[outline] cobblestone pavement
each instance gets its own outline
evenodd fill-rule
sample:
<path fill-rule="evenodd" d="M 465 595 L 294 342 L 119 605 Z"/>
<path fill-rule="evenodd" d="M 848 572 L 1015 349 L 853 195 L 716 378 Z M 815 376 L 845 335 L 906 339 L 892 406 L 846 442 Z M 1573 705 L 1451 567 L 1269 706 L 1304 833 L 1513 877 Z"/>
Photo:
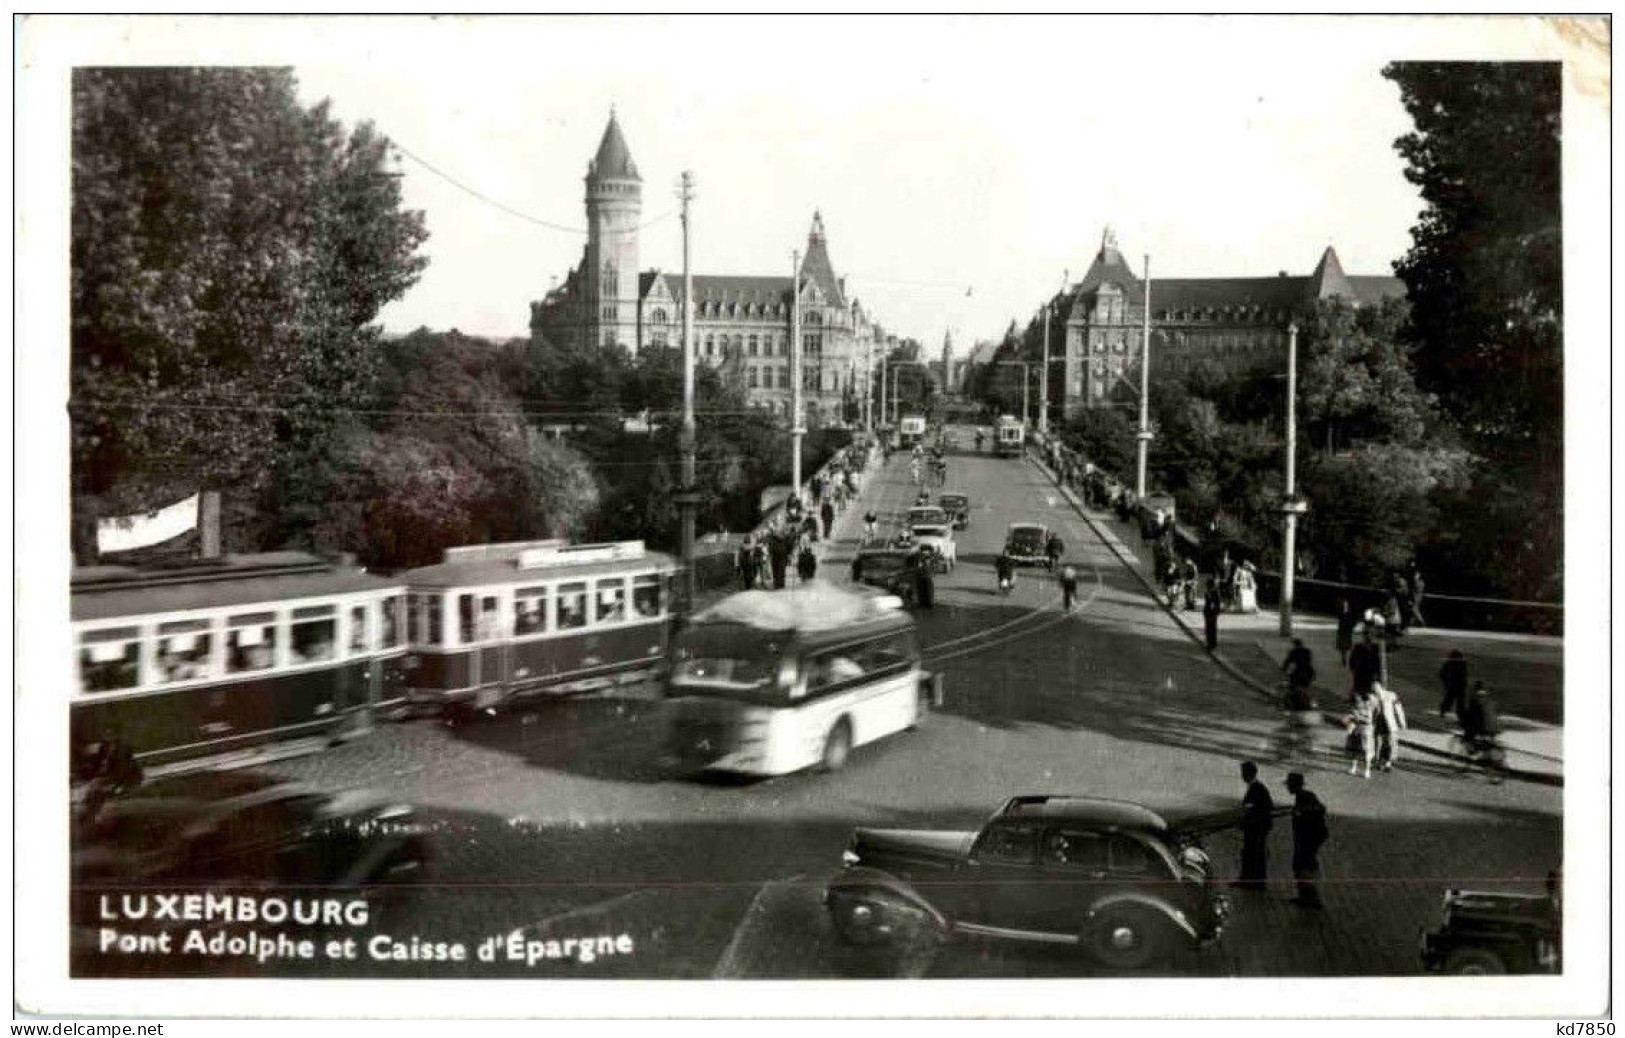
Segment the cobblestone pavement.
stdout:
<path fill-rule="evenodd" d="M 1182 632 L 1036 469 L 1022 462 L 959 454 L 951 459 L 949 489 L 969 493 L 976 511 L 959 544 L 960 566 L 939 581 L 938 606 L 917 615 L 929 665 L 945 675 L 947 701 L 916 730 L 857 750 L 845 771 L 756 782 L 696 781 L 672 773 L 662 757 L 666 713 L 658 700 L 546 699 L 456 727 L 429 719 L 383 726 L 371 736 L 320 754 L 264 765 L 264 771 L 331 789 L 374 786 L 412 802 L 433 826 L 438 861 L 429 882 L 386 917 L 390 933 L 475 943 L 494 937 L 628 936 L 636 951 L 581 961 L 445 964 L 359 962 L 335 971 L 367 975 L 580 977 L 1069 976 L 1096 972 L 1078 956 L 970 940 L 879 961 L 837 946 L 817 899 L 855 825 L 970 829 L 1017 792 L 1069 792 L 1134 800 L 1160 809 L 1217 810 L 1239 803 L 1238 759 L 1257 759 L 1278 798 L 1286 769 L 1304 770 L 1332 813 L 1332 837 L 1325 851 L 1327 910 L 1311 916 L 1287 904 L 1285 887 L 1242 898 L 1223 944 L 1169 967 L 1193 975 L 1403 974 L 1417 972 L 1416 933 L 1431 924 L 1446 886 L 1534 890 L 1561 860 L 1562 791 L 1531 783 L 1492 784 L 1423 765 L 1361 781 L 1343 774 L 1336 732 L 1315 732 L 1306 742 L 1285 738 L 1277 711 L 1237 683 Z M 1059 530 L 1084 578 L 1084 603 L 1062 615 L 1053 581 L 1029 569 L 1009 598 L 996 595 L 991 564 L 1008 522 L 1038 519 Z M 913 498 L 905 459 L 869 479 L 861 507 L 895 513 Z M 1221 875 L 1235 868 L 1235 847 L 1223 835 L 1210 841 Z M 1273 874 L 1282 878 L 1290 841 L 1283 824 L 1272 847 Z M 850 548 L 851 533 L 839 531 L 831 556 Z"/>

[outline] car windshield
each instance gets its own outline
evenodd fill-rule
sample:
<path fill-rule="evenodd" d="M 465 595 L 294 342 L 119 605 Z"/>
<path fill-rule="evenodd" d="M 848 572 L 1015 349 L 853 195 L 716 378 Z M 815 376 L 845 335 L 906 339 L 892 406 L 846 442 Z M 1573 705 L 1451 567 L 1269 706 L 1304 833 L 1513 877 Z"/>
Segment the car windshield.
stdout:
<path fill-rule="evenodd" d="M 940 525 L 947 522 L 946 512 L 940 508 L 930 507 L 932 508 L 915 508 L 910 510 L 909 517 L 911 523 L 923 525 L 930 524 Z"/>
<path fill-rule="evenodd" d="M 968 504 L 968 498 L 961 496 L 945 496 L 939 498 L 939 504 L 945 509 L 960 509 L 965 508 Z"/>
<path fill-rule="evenodd" d="M 946 536 L 946 530 L 944 526 L 920 525 L 913 527 L 913 533 L 916 538 L 940 538 Z"/>
<path fill-rule="evenodd" d="M 1032 527 L 1017 527 L 1010 531 L 1009 538 L 1010 542 L 1021 543 L 1035 542 L 1042 539 L 1043 532 L 1040 528 Z"/>

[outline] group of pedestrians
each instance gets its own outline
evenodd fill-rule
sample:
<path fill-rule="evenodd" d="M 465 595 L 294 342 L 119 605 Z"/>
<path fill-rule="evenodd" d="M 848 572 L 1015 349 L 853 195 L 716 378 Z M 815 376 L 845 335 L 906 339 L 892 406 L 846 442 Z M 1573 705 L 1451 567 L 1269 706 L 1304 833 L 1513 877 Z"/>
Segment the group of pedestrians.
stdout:
<path fill-rule="evenodd" d="M 1305 908 L 1318 909 L 1323 907 L 1318 885 L 1321 870 L 1319 854 L 1330 835 L 1327 810 L 1316 794 L 1308 789 L 1304 775 L 1295 771 L 1286 775 L 1284 784 L 1292 799 L 1290 811 L 1293 843 L 1291 866 L 1296 888 L 1293 903 Z M 1245 760 L 1239 767 L 1245 787 L 1240 825 L 1242 836 L 1240 875 L 1235 885 L 1240 890 L 1262 892 L 1268 888 L 1268 839 L 1278 812 L 1269 788 L 1259 779 L 1257 763 Z"/>
<path fill-rule="evenodd" d="M 807 485 L 807 502 L 798 489 L 788 498 L 782 511 L 775 515 L 759 534 L 747 534 L 735 555 L 735 568 L 742 589 L 785 589 L 792 573 L 801 584 L 816 579 L 819 563 L 815 545 L 832 539 L 835 520 L 849 503 L 858 499 L 864 460 L 873 447 L 843 447 Z"/>

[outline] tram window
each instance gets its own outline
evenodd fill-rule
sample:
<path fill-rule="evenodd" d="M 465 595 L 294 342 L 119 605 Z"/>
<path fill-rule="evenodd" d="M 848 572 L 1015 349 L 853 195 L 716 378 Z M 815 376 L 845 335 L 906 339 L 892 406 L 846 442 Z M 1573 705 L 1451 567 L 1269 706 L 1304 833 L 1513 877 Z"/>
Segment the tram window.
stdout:
<path fill-rule="evenodd" d="M 560 584 L 558 598 L 558 629 L 573 629 L 587 626 L 587 585 L 583 583 Z"/>
<path fill-rule="evenodd" d="M 596 616 L 597 622 L 618 622 L 625 619 L 626 607 L 626 588 L 624 579 L 598 580 L 596 587 L 596 597 L 597 603 Z"/>
<path fill-rule="evenodd" d="M 520 636 L 545 632 L 547 625 L 546 612 L 548 589 L 544 587 L 519 588 L 515 592 L 515 634 Z"/>
<path fill-rule="evenodd" d="M 211 677 L 213 672 L 212 639 L 209 620 L 189 620 L 159 624 L 156 657 L 158 678 L 163 684 Z"/>
<path fill-rule="evenodd" d="M 249 672 L 268 669 L 274 664 L 277 633 L 274 612 L 237 615 L 228 619 L 227 646 L 227 671 L 233 673 Z"/>
<path fill-rule="evenodd" d="M 475 626 L 476 639 L 482 643 L 500 639 L 504 634 L 498 597 L 493 595 L 479 597 L 478 613 Z"/>
<path fill-rule="evenodd" d="M 401 613 L 402 601 L 401 596 L 393 595 L 382 599 L 382 647 L 388 648 L 399 644 L 401 635 Z"/>
<path fill-rule="evenodd" d="M 366 652 L 368 646 L 367 625 L 367 609 L 365 605 L 358 605 L 350 607 L 349 652 L 356 653 Z"/>
<path fill-rule="evenodd" d="M 330 605 L 298 608 L 293 610 L 291 635 L 292 663 L 297 664 L 324 661 L 334 659 L 337 639 L 336 607 Z"/>
<path fill-rule="evenodd" d="M 461 644 L 473 644 L 477 639 L 475 633 L 475 596 L 471 594 L 458 595 L 458 617 L 459 637 Z"/>
<path fill-rule="evenodd" d="M 634 577 L 633 583 L 633 606 L 637 616 L 645 618 L 660 616 L 662 605 L 662 589 L 660 576 L 655 574 Z"/>
<path fill-rule="evenodd" d="M 139 629 L 131 627 L 88 632 L 81 637 L 80 669 L 82 689 L 87 692 L 117 691 L 136 687 L 139 683 Z"/>
<path fill-rule="evenodd" d="M 412 611 L 414 640 L 420 644 L 437 646 L 441 644 L 441 600 L 439 594 L 412 595 L 414 602 Z"/>

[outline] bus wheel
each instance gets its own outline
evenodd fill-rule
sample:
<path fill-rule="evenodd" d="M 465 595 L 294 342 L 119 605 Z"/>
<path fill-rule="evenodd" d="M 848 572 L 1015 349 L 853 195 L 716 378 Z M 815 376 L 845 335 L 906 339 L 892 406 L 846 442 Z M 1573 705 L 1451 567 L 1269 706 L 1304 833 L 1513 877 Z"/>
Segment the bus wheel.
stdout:
<path fill-rule="evenodd" d="M 821 770 L 831 772 L 837 771 L 844 767 L 850 755 L 852 744 L 852 736 L 850 722 L 844 717 L 832 727 L 826 738 L 820 762 Z"/>

